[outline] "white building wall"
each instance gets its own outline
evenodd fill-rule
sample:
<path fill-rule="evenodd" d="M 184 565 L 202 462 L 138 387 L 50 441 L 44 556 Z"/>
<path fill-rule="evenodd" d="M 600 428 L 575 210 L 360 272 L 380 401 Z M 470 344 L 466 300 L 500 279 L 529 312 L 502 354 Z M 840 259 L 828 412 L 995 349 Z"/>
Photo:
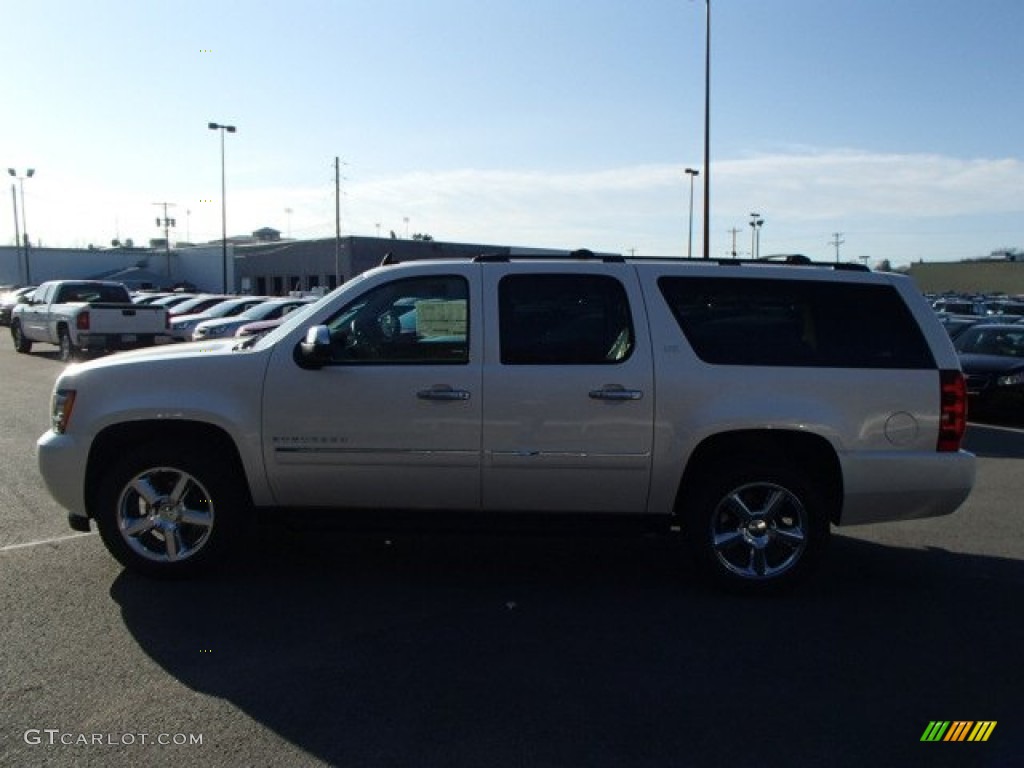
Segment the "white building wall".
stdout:
<path fill-rule="evenodd" d="M 116 270 L 139 266 L 158 275 L 167 276 L 168 285 L 180 282 L 191 282 L 201 289 L 218 292 L 222 289 L 223 273 L 221 245 L 213 245 L 171 251 L 169 262 L 166 253 L 157 251 L 138 251 L 43 248 L 31 248 L 29 253 L 28 276 L 23 253 L 16 246 L 0 246 L 0 285 L 26 284 L 58 279 L 85 279 Z M 228 291 L 234 292 L 234 247 L 229 244 L 227 261 Z"/>

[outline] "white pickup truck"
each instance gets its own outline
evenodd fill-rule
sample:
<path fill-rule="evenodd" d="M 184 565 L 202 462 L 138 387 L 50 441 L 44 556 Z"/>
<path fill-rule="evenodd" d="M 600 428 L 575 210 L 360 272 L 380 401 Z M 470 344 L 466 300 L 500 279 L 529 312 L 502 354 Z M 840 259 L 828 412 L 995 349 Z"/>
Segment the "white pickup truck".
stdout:
<path fill-rule="evenodd" d="M 166 308 L 132 304 L 128 289 L 121 283 L 106 281 L 76 280 L 47 281 L 39 286 L 28 303 L 18 305 L 12 314 L 11 333 L 15 349 L 21 353 L 30 353 L 33 343 L 47 343 L 59 346 L 61 361 L 69 362 L 80 354 L 138 348 L 167 340 L 169 329 Z"/>
<path fill-rule="evenodd" d="M 292 522 L 315 513 L 376 523 L 441 521 L 494 527 L 513 520 L 601 525 L 627 522 L 678 532 L 713 579 L 747 591 L 770 591 L 804 576 L 823 550 L 831 527 L 951 514 L 974 485 L 974 456 L 959 449 L 966 425 L 965 383 L 948 335 L 909 278 L 834 265 L 599 258 L 586 254 L 574 258 L 422 261 L 378 268 L 355 278 L 260 339 L 214 341 L 126 353 L 66 368 L 54 385 L 51 428 L 37 443 L 40 470 L 51 495 L 68 510 L 71 528 L 87 531 L 94 519 L 109 551 L 129 568 L 159 576 L 187 575 L 223 559 L 255 511 L 285 513 Z"/>

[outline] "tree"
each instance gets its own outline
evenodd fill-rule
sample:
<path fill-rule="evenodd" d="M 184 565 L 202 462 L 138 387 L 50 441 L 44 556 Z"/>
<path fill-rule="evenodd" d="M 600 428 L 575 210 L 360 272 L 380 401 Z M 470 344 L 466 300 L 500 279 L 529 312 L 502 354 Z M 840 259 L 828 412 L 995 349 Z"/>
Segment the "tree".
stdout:
<path fill-rule="evenodd" d="M 416 233 L 412 235 L 412 240 L 427 241 L 433 241 L 433 237 L 431 235 L 424 233 Z"/>

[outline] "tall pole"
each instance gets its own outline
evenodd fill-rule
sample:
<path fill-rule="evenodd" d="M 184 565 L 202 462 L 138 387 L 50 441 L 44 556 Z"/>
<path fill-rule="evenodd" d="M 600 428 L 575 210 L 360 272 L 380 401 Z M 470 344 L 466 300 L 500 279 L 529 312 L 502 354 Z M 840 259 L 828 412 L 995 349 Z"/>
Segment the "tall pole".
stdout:
<path fill-rule="evenodd" d="M 833 240 L 829 243 L 834 246 L 836 255 L 835 258 L 836 263 L 838 264 L 840 260 L 840 247 L 845 241 L 841 238 L 843 233 L 837 232 L 833 234 Z"/>
<path fill-rule="evenodd" d="M 210 122 L 207 127 L 211 130 L 220 130 L 222 188 L 222 293 L 228 293 L 228 283 L 227 268 L 228 262 L 226 232 L 226 182 L 225 159 L 225 132 L 235 133 L 237 129 L 232 125 L 226 125 Z"/>
<path fill-rule="evenodd" d="M 157 217 L 156 222 L 157 228 L 162 227 L 164 232 L 166 263 L 166 269 L 168 280 L 171 276 L 171 256 L 169 244 L 169 228 L 176 225 L 176 220 L 168 217 L 168 207 L 174 207 L 175 204 L 166 202 L 152 203 L 157 206 L 162 206 L 164 215 L 163 218 Z"/>
<path fill-rule="evenodd" d="M 340 259 L 340 160 L 336 155 L 335 162 L 335 196 L 336 218 L 335 264 L 335 287 L 342 285 Z"/>
<path fill-rule="evenodd" d="M 710 53 L 711 31 L 711 13 L 710 0 L 706 0 L 706 34 L 705 57 L 705 110 L 704 133 L 704 189 L 703 212 L 703 258 L 708 260 L 710 255 L 709 246 L 709 217 L 710 207 L 709 203 L 710 191 L 710 154 L 709 150 L 710 144 Z"/>
<path fill-rule="evenodd" d="M 756 233 L 757 221 L 759 214 L 757 213 L 750 213 L 751 219 L 750 223 L 751 229 L 751 259 L 757 259 L 756 244 Z"/>
<path fill-rule="evenodd" d="M 700 172 L 691 168 L 686 168 L 685 172 L 690 178 L 689 218 L 689 229 L 687 255 L 688 259 L 692 258 L 693 213 L 694 177 Z"/>
<path fill-rule="evenodd" d="M 26 284 L 31 284 L 30 255 L 30 240 L 27 228 L 26 213 L 26 208 L 24 194 L 24 187 L 23 183 L 25 178 L 32 178 L 36 170 L 32 168 L 28 168 L 24 176 L 18 174 L 14 168 L 8 168 L 8 174 L 18 179 L 21 199 L 21 236 L 25 262 Z"/>
<path fill-rule="evenodd" d="M 21 253 L 22 253 L 20 232 L 18 214 L 17 194 L 15 184 L 12 182 L 11 187 L 13 207 L 14 220 L 16 239 L 15 237 L 16 253 L 20 259 Z M 27 278 L 26 276 L 26 284 L 29 284 Z M 21 272 L 19 263 L 19 274 Z"/>

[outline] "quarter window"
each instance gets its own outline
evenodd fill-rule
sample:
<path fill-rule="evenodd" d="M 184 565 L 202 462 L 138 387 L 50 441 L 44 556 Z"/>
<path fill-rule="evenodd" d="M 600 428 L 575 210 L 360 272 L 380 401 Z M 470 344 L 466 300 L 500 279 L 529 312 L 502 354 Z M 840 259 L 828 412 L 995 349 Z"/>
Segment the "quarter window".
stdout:
<path fill-rule="evenodd" d="M 897 291 L 890 286 L 795 280 L 740 279 L 663 277 L 659 281 L 660 290 L 696 355 L 711 364 L 847 368 L 924 369 L 934 367 L 934 361 L 923 335 Z"/>
<path fill-rule="evenodd" d="M 468 288 L 466 279 L 456 276 L 399 279 L 372 289 L 345 307 L 327 322 L 332 343 L 332 362 L 354 364 L 461 364 L 469 361 Z"/>
<path fill-rule="evenodd" d="M 619 280 L 603 275 L 581 275 L 534 274 L 505 276 L 499 283 L 499 294 L 501 363 L 507 365 L 603 365 L 620 363 L 630 356 L 634 343 L 634 335 L 626 292 Z"/>

